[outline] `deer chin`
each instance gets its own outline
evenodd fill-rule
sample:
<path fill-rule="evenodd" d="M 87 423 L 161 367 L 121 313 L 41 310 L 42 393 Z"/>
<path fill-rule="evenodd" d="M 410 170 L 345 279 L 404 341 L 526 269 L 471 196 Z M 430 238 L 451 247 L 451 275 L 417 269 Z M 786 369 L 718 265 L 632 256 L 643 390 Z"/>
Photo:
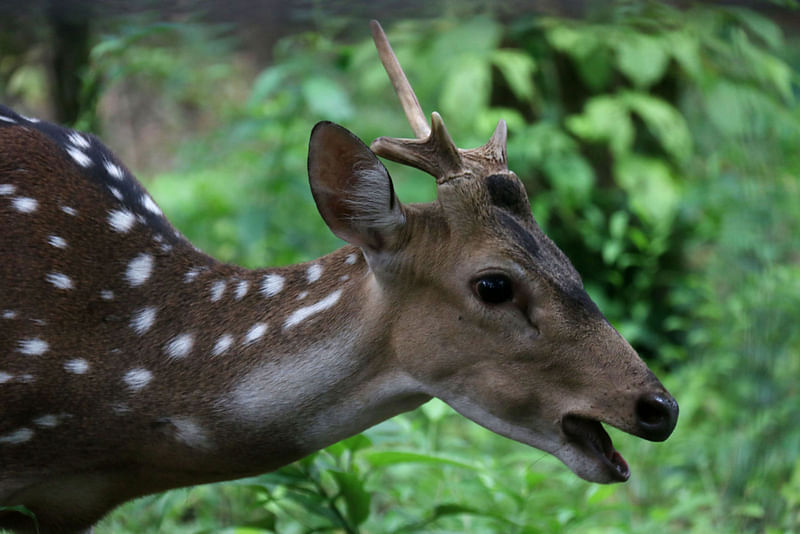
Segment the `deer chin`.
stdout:
<path fill-rule="evenodd" d="M 580 477 L 590 481 L 602 483 L 625 482 L 630 476 L 629 466 L 622 456 L 614 447 L 608 434 L 604 429 L 602 423 L 598 420 L 574 414 L 569 414 L 563 417 L 561 424 L 562 430 L 567 440 L 567 446 L 558 452 L 557 456 Z"/>

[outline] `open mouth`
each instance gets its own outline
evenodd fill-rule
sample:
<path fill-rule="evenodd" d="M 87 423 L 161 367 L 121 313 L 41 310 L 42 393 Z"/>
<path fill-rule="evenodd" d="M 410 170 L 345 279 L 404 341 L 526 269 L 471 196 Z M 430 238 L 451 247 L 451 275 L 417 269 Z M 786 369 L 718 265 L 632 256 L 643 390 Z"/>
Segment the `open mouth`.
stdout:
<path fill-rule="evenodd" d="M 609 436 L 599 421 L 576 415 L 571 414 L 565 416 L 562 420 L 562 428 L 564 433 L 571 442 L 582 450 L 589 456 L 597 458 L 607 469 L 613 479 L 622 482 L 626 481 L 630 475 L 629 466 L 620 453 L 615 449 Z"/>

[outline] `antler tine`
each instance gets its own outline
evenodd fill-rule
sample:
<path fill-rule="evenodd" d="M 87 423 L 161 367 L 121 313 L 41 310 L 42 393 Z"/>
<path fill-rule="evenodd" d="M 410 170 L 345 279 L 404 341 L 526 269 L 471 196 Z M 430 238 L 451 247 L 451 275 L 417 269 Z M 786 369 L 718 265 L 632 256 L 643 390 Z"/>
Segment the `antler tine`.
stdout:
<path fill-rule="evenodd" d="M 439 114 L 434 112 L 431 117 L 431 127 L 427 122 L 418 100 L 394 53 L 380 24 L 373 19 L 370 24 L 378 53 L 399 98 L 410 125 L 417 139 L 405 139 L 381 137 L 373 141 L 370 148 L 378 155 L 397 162 L 415 167 L 432 175 L 442 184 L 454 178 L 507 171 L 506 154 L 507 127 L 504 121 L 500 121 L 491 139 L 483 146 L 469 150 L 462 150 L 456 147 Z"/>
<path fill-rule="evenodd" d="M 416 139 L 405 139 L 381 137 L 372 142 L 371 148 L 376 154 L 400 163 L 413 166 L 434 176 L 441 183 L 458 174 L 462 163 L 459 151 L 446 129 L 440 116 L 434 112 L 429 126 L 418 100 L 394 53 L 380 24 L 374 20 L 370 24 L 374 41 L 382 63 L 400 100 L 405 113 Z"/>
<path fill-rule="evenodd" d="M 463 174 L 463 163 L 460 150 L 456 147 L 445 126 L 443 121 L 438 113 L 433 112 L 432 117 L 430 134 L 424 139 L 405 139 L 381 137 L 372 142 L 370 149 L 375 153 L 390 160 L 415 167 L 434 176 L 440 184 L 452 178 Z"/>
<path fill-rule="evenodd" d="M 370 25 L 374 41 L 381 60 L 401 103 L 410 125 L 416 137 L 420 139 L 425 138 L 429 135 L 431 130 L 417 98 L 380 24 L 377 20 L 371 20 Z"/>
<path fill-rule="evenodd" d="M 476 164 L 481 165 L 494 172 L 504 172 L 508 170 L 507 165 L 507 137 L 508 131 L 506 122 L 501 118 L 498 123 L 496 128 L 492 136 L 487 143 L 480 147 L 472 149 L 460 151 L 463 158 Z"/>

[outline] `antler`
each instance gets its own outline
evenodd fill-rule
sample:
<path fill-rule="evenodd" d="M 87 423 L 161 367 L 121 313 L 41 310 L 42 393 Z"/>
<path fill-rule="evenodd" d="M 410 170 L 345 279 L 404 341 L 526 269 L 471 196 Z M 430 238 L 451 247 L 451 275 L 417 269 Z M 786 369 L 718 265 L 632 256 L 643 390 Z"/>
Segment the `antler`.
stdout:
<path fill-rule="evenodd" d="M 440 115 L 434 111 L 431 116 L 430 128 L 418 100 L 394 53 L 380 24 L 374 20 L 370 24 L 373 36 L 380 58 L 395 89 L 416 139 L 408 139 L 381 137 L 372 142 L 371 149 L 378 155 L 397 162 L 415 167 L 432 175 L 437 179 L 437 183 L 442 184 L 456 177 L 485 176 L 491 174 L 507 172 L 506 144 L 507 136 L 507 127 L 504 120 L 500 120 L 494 133 L 486 144 L 474 149 L 464 150 L 457 148 L 449 134 Z"/>

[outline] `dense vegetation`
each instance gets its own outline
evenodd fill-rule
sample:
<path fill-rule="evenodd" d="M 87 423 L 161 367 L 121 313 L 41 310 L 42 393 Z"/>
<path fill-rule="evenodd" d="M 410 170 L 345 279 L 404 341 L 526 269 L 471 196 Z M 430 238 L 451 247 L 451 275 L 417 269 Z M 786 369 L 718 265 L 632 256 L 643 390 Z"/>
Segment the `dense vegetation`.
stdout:
<path fill-rule="evenodd" d="M 388 33 L 426 111 L 439 110 L 459 146 L 482 145 L 501 116 L 509 122 L 509 164 L 526 182 L 538 222 L 570 256 L 602 310 L 643 355 L 680 402 L 681 416 L 675 435 L 662 445 L 611 432 L 634 472 L 629 484 L 602 487 L 581 481 L 548 455 L 486 432 L 435 401 L 272 474 L 232 483 L 179 490 L 127 504 L 100 524 L 96 532 L 373 532 L 793 532 L 800 529 L 800 385 L 800 108 L 797 101 L 799 48 L 773 21 L 745 9 L 701 6 L 682 11 L 655 3 L 616 2 L 580 21 L 530 15 L 503 24 L 488 14 L 459 13 L 437 20 L 398 21 Z M 141 157 L 149 188 L 174 223 L 201 248 L 223 260 L 254 266 L 290 263 L 318 256 L 339 246 L 316 213 L 304 175 L 309 130 L 317 120 L 336 120 L 367 141 L 381 135 L 411 135 L 361 21 L 328 19 L 318 31 L 287 37 L 276 45 L 273 64 L 253 77 L 237 58 L 241 53 L 219 27 L 196 23 L 168 24 L 126 20 L 96 40 L 85 81 L 101 101 L 86 107 L 82 124 L 100 124 L 113 134 L 113 118 L 102 113 L 124 97 L 138 113 L 157 113 L 164 128 L 183 138 L 168 166 Z M 389 164 L 402 201 L 429 201 L 435 193 L 432 178 Z M 23 70 L 3 91 L 36 96 L 37 72 Z"/>

